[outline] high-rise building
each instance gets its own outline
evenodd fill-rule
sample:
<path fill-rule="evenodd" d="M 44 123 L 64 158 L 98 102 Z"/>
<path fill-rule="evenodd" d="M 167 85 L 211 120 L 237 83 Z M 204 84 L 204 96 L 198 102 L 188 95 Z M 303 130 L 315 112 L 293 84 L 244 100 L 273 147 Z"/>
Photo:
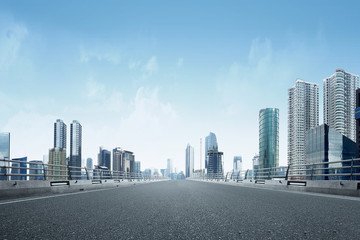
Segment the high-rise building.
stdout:
<path fill-rule="evenodd" d="M 214 150 L 208 150 L 208 163 L 207 174 L 209 178 L 213 178 L 218 179 L 223 177 L 223 167 L 222 160 L 223 152 L 220 152 L 216 149 L 212 149 Z"/>
<path fill-rule="evenodd" d="M 120 147 L 116 147 L 118 148 L 113 149 L 113 168 L 114 174 L 119 174 L 120 176 L 120 172 L 123 171 L 123 163 L 122 159 L 123 155 L 123 151 Z"/>
<path fill-rule="evenodd" d="M 172 159 L 167 159 L 167 177 L 170 177 L 173 172 L 173 163 Z"/>
<path fill-rule="evenodd" d="M 87 158 L 86 164 L 86 168 L 89 169 L 93 169 L 93 159 L 91 158 Z"/>
<path fill-rule="evenodd" d="M 134 173 L 136 177 L 139 177 L 141 172 L 141 162 L 139 161 L 135 161 L 134 166 L 135 166 Z"/>
<path fill-rule="evenodd" d="M 124 174 L 129 178 L 130 177 L 134 177 L 135 163 L 135 156 L 132 152 L 124 150 L 123 152 L 122 161 L 122 166 Z"/>
<path fill-rule="evenodd" d="M 360 158 L 360 89 L 359 87 L 356 91 L 356 107 L 355 111 L 356 127 L 356 144 L 357 150 L 356 157 L 359 158 Z"/>
<path fill-rule="evenodd" d="M 55 123 L 54 124 L 54 148 L 61 148 L 66 150 L 67 140 L 66 142 L 67 136 L 67 127 L 65 123 L 61 119 L 57 119 Z"/>
<path fill-rule="evenodd" d="M 43 180 L 43 164 L 42 166 L 43 162 L 42 161 L 34 160 L 33 161 L 29 161 L 29 180 Z"/>
<path fill-rule="evenodd" d="M 189 144 L 188 143 L 186 150 L 186 177 L 192 177 L 194 169 L 194 148 Z"/>
<path fill-rule="evenodd" d="M 67 179 L 66 175 L 68 175 L 67 168 L 66 154 L 66 150 L 62 148 L 56 147 L 49 150 L 49 163 L 47 172 L 47 176 L 48 176 L 47 180 L 65 180 Z"/>
<path fill-rule="evenodd" d="M 2 161 L 3 160 L 10 160 L 10 133 L 7 132 L 3 133 L 4 132 L 0 133 L 0 180 L 6 180 L 8 179 L 6 175 L 7 175 L 7 167 L 10 165 L 6 162 Z"/>
<path fill-rule="evenodd" d="M 238 172 L 242 170 L 242 156 L 234 156 L 233 161 L 233 170 L 234 172 Z"/>
<path fill-rule="evenodd" d="M 346 72 L 342 69 L 335 69 L 335 73 L 329 77 L 323 80 L 324 84 L 324 123 L 331 127 L 352 140 L 352 141 L 356 141 L 355 130 L 356 132 L 356 125 L 354 115 L 354 110 L 356 107 L 356 90 L 359 86 L 359 76 L 357 75 Z"/>
<path fill-rule="evenodd" d="M 27 157 L 24 157 L 20 158 L 14 158 L 11 160 L 15 161 L 19 161 L 19 162 L 12 162 L 11 175 L 11 180 L 27 180 L 27 166 L 26 161 L 27 163 Z M 15 174 L 20 174 L 17 176 L 12 176 Z M 21 162 L 25 162 L 23 163 Z M 21 177 L 20 175 L 21 173 Z"/>
<path fill-rule="evenodd" d="M 279 166 L 279 109 L 275 108 L 268 108 L 264 109 L 261 109 L 259 115 L 259 168 L 271 168 Z"/>
<path fill-rule="evenodd" d="M 78 121 L 74 120 L 73 121 L 70 125 L 70 157 L 69 166 L 80 167 L 81 167 L 82 146 L 82 127 L 81 125 Z M 71 168 L 72 173 L 72 176 L 80 176 L 81 174 L 81 169 L 79 168 Z"/>
<path fill-rule="evenodd" d="M 305 164 L 305 135 L 307 131 L 311 128 L 318 126 L 319 122 L 319 89 L 317 84 L 306 82 L 298 78 L 294 87 L 288 90 L 288 164 Z"/>
<path fill-rule="evenodd" d="M 98 166 L 105 167 L 107 167 L 108 170 L 111 170 L 111 152 L 107 150 L 103 147 L 101 147 L 99 148 L 98 161 Z"/>
<path fill-rule="evenodd" d="M 308 180 L 350 180 L 349 176 L 311 176 L 315 174 L 331 174 L 358 173 L 360 169 L 356 168 L 350 169 L 345 166 L 351 167 L 351 162 L 340 163 L 341 160 L 351 159 L 356 157 L 356 143 L 347 137 L 325 124 L 324 124 L 309 130 L 306 135 L 306 158 L 308 163 L 325 163 L 322 165 L 308 166 L 307 170 Z M 352 180 L 359 179 L 359 176 L 353 176 Z"/>
<path fill-rule="evenodd" d="M 208 136 L 205 139 L 205 169 L 209 168 L 208 167 L 208 151 L 211 150 L 216 150 L 218 149 L 218 145 L 216 135 L 214 133 L 210 132 Z"/>

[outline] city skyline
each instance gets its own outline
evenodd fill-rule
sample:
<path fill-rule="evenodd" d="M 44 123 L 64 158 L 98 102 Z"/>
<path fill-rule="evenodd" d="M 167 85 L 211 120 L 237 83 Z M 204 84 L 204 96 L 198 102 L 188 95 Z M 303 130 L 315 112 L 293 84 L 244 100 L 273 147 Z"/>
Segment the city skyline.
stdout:
<path fill-rule="evenodd" d="M 168 3 L 160 0 L 158 4 L 125 2 L 109 4 L 91 3 L 85 8 L 81 3 L 73 3 L 70 11 L 67 2 L 57 4 L 4 1 L 0 9 L 0 55 L 1 109 L 0 132 L 11 132 L 11 157 L 16 158 L 27 156 L 29 160 L 41 160 L 52 145 L 53 134 L 52 123 L 58 118 L 69 124 L 76 118 L 83 126 L 82 145 L 82 158 L 92 158 L 96 164 L 99 145 L 111 149 L 117 146 L 134 151 L 143 168 L 166 168 L 166 158 L 173 159 L 174 169 L 184 170 L 183 146 L 188 143 L 194 147 L 194 168 L 199 169 L 199 138 L 205 138 L 209 132 L 215 132 L 223 154 L 225 172 L 232 169 L 233 157 L 241 154 L 243 158 L 243 169 L 251 168 L 253 155 L 258 153 L 258 110 L 273 107 L 279 109 L 279 165 L 287 165 L 287 90 L 293 86 L 296 79 L 300 78 L 319 85 L 319 124 L 323 123 L 323 80 L 332 75 L 338 67 L 355 74 L 360 74 L 358 37 L 360 33 L 357 29 L 357 2 L 347 2 L 340 5 L 319 1 L 310 5 L 283 1 L 280 8 L 267 1 L 218 3 L 200 2 Z M 340 19 L 329 18 L 327 13 L 340 11 L 348 13 Z M 300 20 L 294 17 L 300 12 L 306 12 L 308 17 Z M 203 145 L 203 169 L 205 158 Z"/>

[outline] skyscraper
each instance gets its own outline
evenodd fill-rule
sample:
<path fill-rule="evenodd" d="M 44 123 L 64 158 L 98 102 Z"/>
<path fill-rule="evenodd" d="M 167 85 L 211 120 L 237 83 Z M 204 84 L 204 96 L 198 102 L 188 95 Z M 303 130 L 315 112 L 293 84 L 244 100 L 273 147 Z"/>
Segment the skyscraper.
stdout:
<path fill-rule="evenodd" d="M 213 178 L 218 179 L 223 177 L 223 171 L 222 158 L 223 152 L 220 152 L 216 149 L 210 149 L 208 152 L 208 162 L 207 175 L 209 178 Z"/>
<path fill-rule="evenodd" d="M 139 161 L 135 161 L 135 167 L 134 172 L 136 177 L 140 177 L 141 169 L 141 162 Z"/>
<path fill-rule="evenodd" d="M 108 170 L 111 170 L 111 152 L 102 147 L 100 147 L 98 157 L 98 166 L 104 166 L 108 168 Z"/>
<path fill-rule="evenodd" d="M 209 158 L 208 153 L 209 150 L 216 150 L 218 149 L 218 145 L 216 135 L 214 133 L 210 132 L 208 136 L 205 139 L 205 169 L 209 168 L 208 167 L 208 162 Z"/>
<path fill-rule="evenodd" d="M 305 164 L 305 135 L 308 130 L 319 125 L 319 89 L 317 84 L 306 82 L 298 78 L 294 87 L 288 90 L 288 164 Z"/>
<path fill-rule="evenodd" d="M 172 159 L 167 159 L 167 174 L 166 172 L 167 177 L 170 177 L 173 172 L 173 164 Z"/>
<path fill-rule="evenodd" d="M 356 141 L 355 130 L 356 132 L 356 125 L 354 115 L 354 110 L 356 106 L 356 90 L 359 85 L 359 76 L 357 75 L 345 72 L 344 70 L 339 68 L 340 69 L 336 69 L 335 73 L 329 77 L 323 80 L 324 84 L 324 123 L 331 127 L 352 140 L 352 141 Z"/>
<path fill-rule="evenodd" d="M 122 161 L 123 151 L 120 147 L 116 147 L 118 148 L 113 149 L 113 168 L 114 174 L 119 174 L 120 176 L 120 172 L 123 171 L 123 165 Z"/>
<path fill-rule="evenodd" d="M 360 89 L 359 87 L 356 91 L 356 107 L 355 111 L 356 127 L 356 146 L 357 150 L 356 155 L 357 158 L 360 158 Z"/>
<path fill-rule="evenodd" d="M 233 170 L 234 172 L 238 172 L 242 170 L 242 156 L 234 156 L 233 163 Z"/>
<path fill-rule="evenodd" d="M 66 149 L 67 141 L 66 143 L 67 135 L 67 127 L 65 123 L 60 119 L 57 119 L 55 123 L 54 124 L 54 148 L 58 147 L 59 148 Z"/>
<path fill-rule="evenodd" d="M 270 168 L 279 166 L 279 109 L 275 108 L 268 108 L 264 109 L 261 109 L 259 115 L 259 168 Z"/>
<path fill-rule="evenodd" d="M 0 180 L 7 180 L 7 176 L 3 176 L 7 174 L 7 171 L 6 166 L 9 166 L 9 164 L 1 160 L 10 160 L 10 133 L 0 133 L 0 176 Z"/>
<path fill-rule="evenodd" d="M 186 177 L 192 177 L 194 170 L 194 149 L 189 143 L 186 148 Z"/>
<path fill-rule="evenodd" d="M 88 169 L 93 169 L 93 159 L 91 158 L 87 158 L 86 167 Z"/>
<path fill-rule="evenodd" d="M 74 120 L 73 121 L 70 125 L 70 166 L 81 167 L 82 141 L 82 127 L 81 125 L 78 121 Z M 81 169 L 77 168 L 72 168 L 71 171 L 72 171 L 72 175 L 76 175 L 80 176 L 81 174 Z"/>
<path fill-rule="evenodd" d="M 65 180 L 67 179 L 66 175 L 68 175 L 67 169 L 66 154 L 66 150 L 63 148 L 56 147 L 49 150 L 49 164 L 47 174 L 48 177 L 47 180 Z"/>

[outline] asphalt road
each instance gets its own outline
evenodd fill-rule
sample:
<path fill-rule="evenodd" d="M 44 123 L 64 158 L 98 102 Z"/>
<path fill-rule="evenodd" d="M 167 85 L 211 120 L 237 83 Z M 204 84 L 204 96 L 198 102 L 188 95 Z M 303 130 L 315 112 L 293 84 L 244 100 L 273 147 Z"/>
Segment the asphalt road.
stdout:
<path fill-rule="evenodd" d="M 127 187 L 69 195 L 5 204 L 0 204 L 0 239 L 346 239 L 360 239 L 360 200 L 355 200 L 305 194 L 231 186 L 222 184 L 186 181 L 168 181 L 155 183 L 134 185 Z"/>

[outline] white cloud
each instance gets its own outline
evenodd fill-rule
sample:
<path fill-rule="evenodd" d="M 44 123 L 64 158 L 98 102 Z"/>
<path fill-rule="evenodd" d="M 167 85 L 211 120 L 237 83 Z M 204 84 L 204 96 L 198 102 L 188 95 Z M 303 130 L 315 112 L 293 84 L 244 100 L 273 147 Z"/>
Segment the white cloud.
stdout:
<path fill-rule="evenodd" d="M 28 33 L 27 27 L 21 23 L 17 22 L 11 17 L 7 15 L 0 14 L 0 70 L 9 68 L 16 60 L 18 56 L 22 43 L 24 39 Z"/>
<path fill-rule="evenodd" d="M 121 60 L 120 56 L 116 53 L 117 51 L 113 49 L 105 49 L 101 48 L 101 49 L 95 47 L 95 48 L 90 49 L 86 48 L 82 45 L 80 48 L 80 62 L 85 63 L 87 63 L 93 60 L 99 61 L 103 61 L 108 62 L 115 65 L 119 64 Z"/>
<path fill-rule="evenodd" d="M 129 62 L 129 69 L 132 70 L 136 69 L 141 65 L 141 61 L 137 61 L 131 60 Z"/>
<path fill-rule="evenodd" d="M 158 65 L 157 61 L 157 57 L 156 56 L 152 56 L 143 67 L 143 72 L 148 75 L 152 75 L 152 74 L 157 72 L 159 68 Z"/>
<path fill-rule="evenodd" d="M 99 83 L 95 81 L 94 81 L 92 77 L 90 77 L 88 81 L 86 83 L 87 92 L 87 96 L 91 98 L 98 96 L 104 92 L 105 88 L 105 86 L 104 85 Z"/>
<path fill-rule="evenodd" d="M 182 67 L 184 62 L 183 58 L 179 58 L 177 63 L 177 67 L 180 68 Z"/>

